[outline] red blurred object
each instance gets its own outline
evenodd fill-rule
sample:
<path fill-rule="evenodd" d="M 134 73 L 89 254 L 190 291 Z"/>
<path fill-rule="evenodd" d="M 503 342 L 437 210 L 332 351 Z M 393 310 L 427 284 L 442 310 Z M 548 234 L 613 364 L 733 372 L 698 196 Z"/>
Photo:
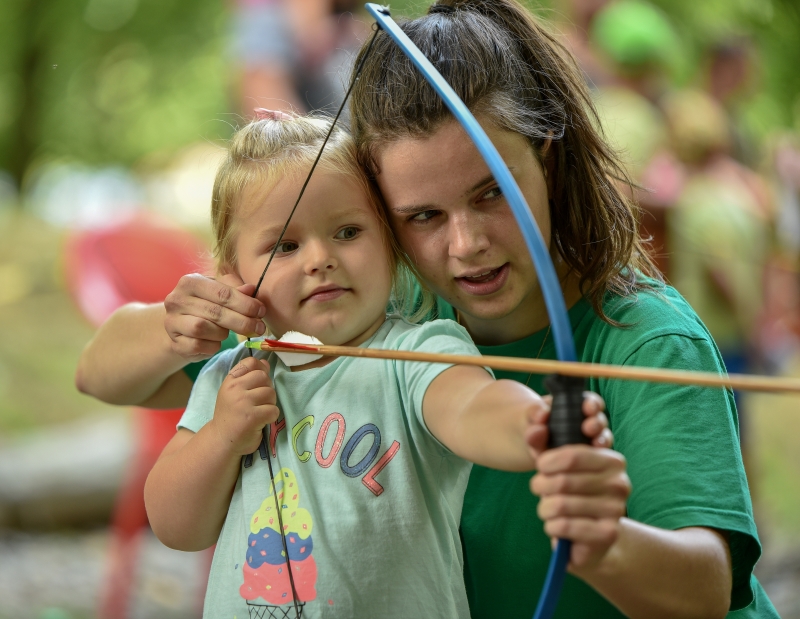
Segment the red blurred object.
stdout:
<path fill-rule="evenodd" d="M 207 271 L 210 265 L 207 248 L 194 236 L 161 218 L 148 214 L 138 214 L 132 217 L 105 227 L 76 231 L 67 239 L 64 255 L 66 277 L 69 291 L 86 318 L 96 326 L 101 324 L 119 307 L 130 302 L 154 303 L 162 301 L 174 288 L 181 276 L 189 273 Z M 105 582 L 98 609 L 98 619 L 123 619 L 128 616 L 133 583 L 137 570 L 140 533 L 148 525 L 143 496 L 146 477 L 163 449 L 174 434 L 183 409 L 161 410 L 139 408 L 135 410 L 136 434 L 136 449 L 116 501 L 112 522 L 112 537 Z"/>

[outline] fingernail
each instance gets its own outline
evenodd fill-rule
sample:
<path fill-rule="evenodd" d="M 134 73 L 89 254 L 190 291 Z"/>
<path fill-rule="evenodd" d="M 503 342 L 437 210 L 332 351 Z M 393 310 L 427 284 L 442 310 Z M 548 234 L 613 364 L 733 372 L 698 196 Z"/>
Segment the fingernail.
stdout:
<path fill-rule="evenodd" d="M 266 329 L 266 325 L 262 322 L 259 321 L 256 325 L 256 333 L 260 335 L 264 333 Z"/>
<path fill-rule="evenodd" d="M 259 318 L 263 318 L 265 316 L 266 312 L 266 308 L 262 305 L 263 306 L 259 306 L 258 312 L 258 316 Z"/>

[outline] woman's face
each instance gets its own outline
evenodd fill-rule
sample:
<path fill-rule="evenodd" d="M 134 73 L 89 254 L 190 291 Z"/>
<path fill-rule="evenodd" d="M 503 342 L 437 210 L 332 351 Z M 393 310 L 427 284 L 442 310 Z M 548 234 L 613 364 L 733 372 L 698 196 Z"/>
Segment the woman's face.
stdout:
<path fill-rule="evenodd" d="M 456 121 L 452 119 L 429 137 L 403 139 L 389 144 L 378 153 L 380 173 L 378 179 L 396 235 L 429 287 L 458 310 L 475 341 L 482 344 L 499 344 L 519 339 L 541 328 L 548 323 L 537 275 L 514 217 L 487 165 L 467 135 Z M 489 123 L 482 123 L 521 189 L 536 220 L 546 244 L 550 247 L 551 229 L 547 186 L 542 167 L 527 139 L 519 134 L 498 129 Z"/>

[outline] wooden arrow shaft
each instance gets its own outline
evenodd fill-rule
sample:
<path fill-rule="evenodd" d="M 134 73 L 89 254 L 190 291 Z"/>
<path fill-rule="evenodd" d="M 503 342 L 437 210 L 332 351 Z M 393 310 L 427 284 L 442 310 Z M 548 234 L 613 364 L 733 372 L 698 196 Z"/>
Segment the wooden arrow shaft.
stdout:
<path fill-rule="evenodd" d="M 253 342 L 265 351 L 316 354 L 326 356 L 341 356 L 487 367 L 494 369 L 524 373 L 541 374 L 557 373 L 564 375 L 599 378 L 604 378 L 713 387 L 729 387 L 742 390 L 770 392 L 800 393 L 800 379 L 736 374 L 722 376 L 714 373 L 667 369 L 623 366 L 590 363 L 494 356 L 477 356 L 340 346 L 302 346 L 298 345 L 284 346 L 273 345 L 268 342 Z"/>

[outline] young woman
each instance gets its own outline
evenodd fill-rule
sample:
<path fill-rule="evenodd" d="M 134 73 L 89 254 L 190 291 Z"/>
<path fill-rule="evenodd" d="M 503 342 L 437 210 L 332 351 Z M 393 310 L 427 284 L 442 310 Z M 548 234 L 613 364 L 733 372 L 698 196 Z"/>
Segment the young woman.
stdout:
<path fill-rule="evenodd" d="M 720 390 L 595 379 L 588 384 L 606 400 L 618 451 L 625 457 L 633 488 L 624 516 L 616 508 L 629 492 L 623 459 L 615 462 L 590 450 L 560 449 L 543 455 L 529 488 L 529 476 L 473 467 L 461 519 L 466 581 L 472 617 L 530 617 L 539 594 L 553 536 L 574 540 L 571 573 L 558 608 L 557 617 L 777 617 L 752 572 L 760 550 L 738 444 L 733 394 Z M 661 283 L 639 240 L 636 209 L 615 188 L 613 179 L 625 179 L 620 166 L 596 130 L 591 103 L 577 68 L 554 38 L 514 0 L 456 0 L 434 5 L 428 15 L 403 25 L 404 30 L 429 57 L 480 120 L 514 174 L 550 246 L 561 280 L 582 361 L 725 372 L 717 347 L 693 311 L 673 289 Z M 365 165 L 381 189 L 396 237 L 412 263 L 422 284 L 437 295 L 438 316 L 460 321 L 484 353 L 552 359 L 554 350 L 538 279 L 513 218 L 484 162 L 430 87 L 385 35 L 379 35 L 352 97 L 353 131 Z M 231 328 L 240 333 L 259 332 L 260 303 L 247 297 L 253 288 L 233 279 L 218 281 L 192 276 L 184 278 L 163 306 L 127 308 L 115 315 L 86 349 L 77 381 L 85 390 L 107 400 L 174 404 L 184 401 L 192 381 L 180 370 L 189 358 L 202 359 L 215 353 Z M 114 360 L 104 342 L 123 334 L 138 333 L 130 355 Z M 541 377 L 497 373 L 542 391 Z M 529 526 L 539 518 L 544 530 Z"/>

